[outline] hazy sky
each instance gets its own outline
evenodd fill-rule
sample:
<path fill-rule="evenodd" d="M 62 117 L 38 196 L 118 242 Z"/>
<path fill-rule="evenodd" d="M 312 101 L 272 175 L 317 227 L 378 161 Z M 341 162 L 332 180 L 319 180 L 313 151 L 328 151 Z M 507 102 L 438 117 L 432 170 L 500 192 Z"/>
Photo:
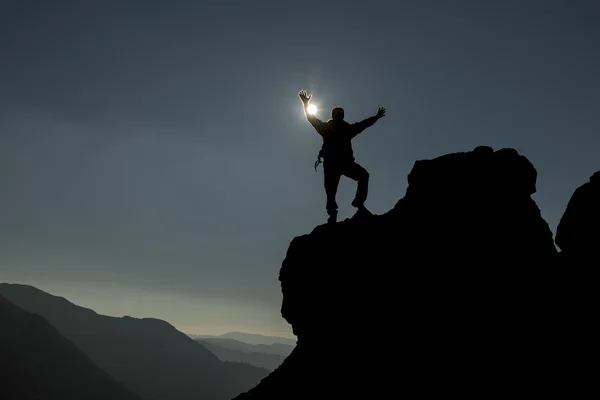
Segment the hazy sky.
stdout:
<path fill-rule="evenodd" d="M 326 120 L 330 107 L 343 105 L 351 122 L 373 115 L 383 105 L 388 115 L 353 141 L 357 160 L 372 173 L 368 208 L 377 213 L 386 212 L 405 193 L 407 176 L 415 160 L 486 145 L 517 148 L 538 168 L 537 202 L 553 231 L 573 190 L 600 168 L 600 1 L 481 1 L 276 1 L 51 1 L 3 0 L 0 13 L 0 281 L 29 283 L 105 314 L 162 317 L 188 333 L 219 333 L 230 330 L 289 335 L 291 331 L 280 315 L 281 294 L 277 274 L 290 241 L 326 220 L 322 173 L 312 169 L 321 140 L 305 120 L 297 94 L 302 88 L 311 91 Z M 338 196 L 341 219 L 350 216 L 354 182 L 343 179 Z"/>

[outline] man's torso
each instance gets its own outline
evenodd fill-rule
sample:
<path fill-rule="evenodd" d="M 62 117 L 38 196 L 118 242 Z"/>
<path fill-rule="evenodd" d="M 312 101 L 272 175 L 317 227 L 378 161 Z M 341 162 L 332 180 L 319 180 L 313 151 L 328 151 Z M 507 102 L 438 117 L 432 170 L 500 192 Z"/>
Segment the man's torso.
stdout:
<path fill-rule="evenodd" d="M 341 162 L 349 162 L 354 161 L 353 151 L 351 142 L 352 138 L 350 130 L 350 125 L 345 121 L 328 120 L 324 126 L 322 132 L 319 132 L 323 139 L 323 145 L 320 154 L 324 159 L 326 163 Z"/>

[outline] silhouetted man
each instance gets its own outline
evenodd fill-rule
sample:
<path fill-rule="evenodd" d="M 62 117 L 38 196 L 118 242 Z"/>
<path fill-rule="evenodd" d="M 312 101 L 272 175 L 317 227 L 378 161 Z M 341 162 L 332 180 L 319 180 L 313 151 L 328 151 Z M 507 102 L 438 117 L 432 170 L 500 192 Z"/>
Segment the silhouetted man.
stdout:
<path fill-rule="evenodd" d="M 303 104 L 306 117 L 308 121 L 323 138 L 323 144 L 314 168 L 323 160 L 324 178 L 324 185 L 327 199 L 326 208 L 329 217 L 328 222 L 332 223 L 336 222 L 338 206 L 335 199 L 341 175 L 357 181 L 357 189 L 355 197 L 351 204 L 360 210 L 365 209 L 364 203 L 367 199 L 368 189 L 369 173 L 355 161 L 351 143 L 352 139 L 385 115 L 385 109 L 380 107 L 376 115 L 359 122 L 350 124 L 344 120 L 344 109 L 337 107 L 331 110 L 331 119 L 325 122 L 319 120 L 316 116 L 309 113 L 307 109 L 312 96 L 308 94 L 303 90 L 298 93 Z"/>

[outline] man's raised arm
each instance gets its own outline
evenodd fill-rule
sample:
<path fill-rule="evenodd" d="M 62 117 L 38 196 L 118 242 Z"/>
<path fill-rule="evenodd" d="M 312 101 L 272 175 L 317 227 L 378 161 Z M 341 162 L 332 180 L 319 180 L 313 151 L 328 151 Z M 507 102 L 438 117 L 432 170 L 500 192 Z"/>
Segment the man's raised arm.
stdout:
<path fill-rule="evenodd" d="M 354 123 L 350 125 L 351 127 L 351 137 L 355 137 L 369 127 L 373 125 L 381 118 L 385 115 L 385 108 L 380 107 L 376 115 L 365 119 L 359 122 Z"/>
<path fill-rule="evenodd" d="M 323 135 L 325 123 L 319 119 L 314 115 L 309 113 L 308 110 L 309 102 L 312 96 L 308 95 L 306 91 L 302 90 L 299 94 L 299 96 L 302 101 L 303 105 L 303 109 L 307 120 L 315 129 L 320 135 Z"/>

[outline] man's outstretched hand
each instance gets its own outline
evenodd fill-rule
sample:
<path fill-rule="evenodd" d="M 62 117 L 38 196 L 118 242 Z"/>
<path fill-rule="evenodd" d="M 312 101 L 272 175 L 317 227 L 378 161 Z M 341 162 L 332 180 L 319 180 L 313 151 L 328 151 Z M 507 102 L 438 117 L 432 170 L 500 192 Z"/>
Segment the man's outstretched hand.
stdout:
<path fill-rule="evenodd" d="M 380 107 L 377 112 L 376 117 L 379 119 L 385 116 L 385 112 L 386 112 L 385 108 L 381 107 Z"/>
<path fill-rule="evenodd" d="M 305 107 L 307 106 L 312 96 L 313 95 L 306 94 L 308 93 L 304 90 L 301 90 L 298 94 Z"/>

